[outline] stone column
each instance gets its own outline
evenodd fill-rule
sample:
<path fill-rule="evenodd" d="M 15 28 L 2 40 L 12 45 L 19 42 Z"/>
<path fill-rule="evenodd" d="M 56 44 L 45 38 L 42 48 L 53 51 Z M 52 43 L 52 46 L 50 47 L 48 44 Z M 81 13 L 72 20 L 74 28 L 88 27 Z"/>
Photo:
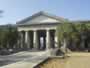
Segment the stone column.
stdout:
<path fill-rule="evenodd" d="M 23 43 L 24 37 L 23 39 L 24 35 L 23 32 L 20 32 L 20 43 L 18 47 L 19 48 L 23 48 L 24 42 Z"/>
<path fill-rule="evenodd" d="M 46 47 L 47 51 L 51 46 L 50 45 L 50 34 L 49 30 L 46 30 Z"/>
<path fill-rule="evenodd" d="M 33 42 L 34 48 L 37 49 L 39 48 L 39 44 L 38 35 L 36 30 L 34 30 Z"/>
<path fill-rule="evenodd" d="M 29 43 L 29 31 L 25 31 L 25 43 L 26 47 L 25 45 L 26 48 L 30 48 Z"/>

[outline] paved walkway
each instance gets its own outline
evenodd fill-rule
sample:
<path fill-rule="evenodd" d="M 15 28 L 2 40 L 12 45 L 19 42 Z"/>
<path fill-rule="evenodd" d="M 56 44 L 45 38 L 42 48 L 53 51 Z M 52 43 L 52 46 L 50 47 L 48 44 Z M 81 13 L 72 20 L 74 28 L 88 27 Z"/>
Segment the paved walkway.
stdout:
<path fill-rule="evenodd" d="M 28 66 L 29 63 L 29 68 L 33 68 L 31 67 L 38 63 L 45 59 L 46 59 L 45 52 L 43 51 L 39 52 L 35 52 L 23 51 L 24 52 L 20 52 L 12 55 L 4 56 L 0 56 L 0 60 L 2 64 L 1 64 L 2 67 L 0 67 L 1 68 L 15 68 L 13 67 L 18 68 L 22 67 L 20 68 L 27 68 L 24 66 Z M 4 66 L 2 66 L 2 65 L 6 65 Z M 43 56 L 43 57 L 42 58 L 42 56 Z M 2 62 L 3 62 L 4 63 L 2 63 Z M 8 65 L 7 66 L 7 64 L 8 64 Z"/>
<path fill-rule="evenodd" d="M 4 66 L 0 67 L 1 68 L 32 68 L 36 65 L 42 61 L 46 59 L 46 57 L 38 56 L 36 57 L 34 57 L 30 59 L 26 58 L 28 59 L 22 61 L 11 64 Z"/>
<path fill-rule="evenodd" d="M 22 57 L 21 61 L 15 63 L 0 67 L 1 68 L 31 68 L 37 64 L 38 63 L 42 61 L 48 57 L 45 55 L 45 52 L 22 52 L 8 56 L 5 57 L 7 58 L 3 57 L 5 58 L 1 57 L 4 59 L 4 58 L 7 59 L 8 57 L 9 60 L 17 58 L 16 59 L 18 59 L 18 57 L 21 57 L 22 55 L 23 59 Z M 74 53 L 66 54 L 70 56 L 69 58 L 63 59 L 65 60 L 64 67 L 65 68 L 90 68 L 90 53 L 81 53 L 83 52 L 79 53 L 75 52 L 77 53 Z M 27 57 L 23 57 L 25 56 L 27 56 Z"/>

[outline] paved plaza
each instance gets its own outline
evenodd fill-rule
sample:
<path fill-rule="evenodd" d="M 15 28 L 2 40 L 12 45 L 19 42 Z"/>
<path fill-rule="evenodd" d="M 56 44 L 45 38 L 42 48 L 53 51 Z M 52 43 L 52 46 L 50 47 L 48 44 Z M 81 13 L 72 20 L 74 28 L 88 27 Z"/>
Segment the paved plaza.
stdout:
<path fill-rule="evenodd" d="M 16 66 L 20 66 L 21 68 L 24 68 L 25 67 L 25 64 L 27 66 L 28 63 L 30 66 L 29 68 L 32 68 L 32 66 L 36 65 L 38 63 L 47 58 L 44 51 L 39 51 L 39 52 L 30 52 L 30 51 L 23 51 L 23 52 L 20 52 L 12 55 L 8 55 L 8 56 L 0 56 L 0 62 L 2 63 L 0 65 L 1 65 L 1 68 L 12 68 L 13 65 L 13 68 L 14 68 L 15 65 L 15 68 L 19 68 L 19 67 L 16 67 Z M 3 67 L 3 65 L 5 66 Z M 23 65 L 24 65 L 24 66 Z M 22 66 L 22 67 L 21 66 Z"/>

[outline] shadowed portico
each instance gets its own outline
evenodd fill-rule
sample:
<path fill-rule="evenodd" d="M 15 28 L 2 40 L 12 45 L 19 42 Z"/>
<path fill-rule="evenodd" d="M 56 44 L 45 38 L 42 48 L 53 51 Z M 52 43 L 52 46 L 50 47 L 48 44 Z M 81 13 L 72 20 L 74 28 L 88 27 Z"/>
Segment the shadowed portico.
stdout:
<path fill-rule="evenodd" d="M 55 48 L 55 30 L 33 30 L 35 31 L 29 30 L 31 31 L 21 31 L 20 34 L 21 37 L 20 38 L 21 43 L 20 41 L 21 45 L 20 48 L 24 48 L 31 49 L 43 50 L 51 48 Z"/>

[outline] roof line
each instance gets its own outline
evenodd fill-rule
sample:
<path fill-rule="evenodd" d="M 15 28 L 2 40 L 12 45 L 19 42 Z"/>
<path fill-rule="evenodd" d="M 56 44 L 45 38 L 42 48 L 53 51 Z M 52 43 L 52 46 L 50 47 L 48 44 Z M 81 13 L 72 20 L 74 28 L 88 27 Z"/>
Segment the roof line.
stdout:
<path fill-rule="evenodd" d="M 29 21 L 27 20 L 31 20 L 36 17 L 42 15 L 55 19 L 59 21 L 64 21 L 66 19 L 53 15 L 43 11 L 40 11 L 40 12 L 33 14 L 33 15 L 26 18 L 16 23 L 17 24 L 24 24 L 22 23 Z"/>

